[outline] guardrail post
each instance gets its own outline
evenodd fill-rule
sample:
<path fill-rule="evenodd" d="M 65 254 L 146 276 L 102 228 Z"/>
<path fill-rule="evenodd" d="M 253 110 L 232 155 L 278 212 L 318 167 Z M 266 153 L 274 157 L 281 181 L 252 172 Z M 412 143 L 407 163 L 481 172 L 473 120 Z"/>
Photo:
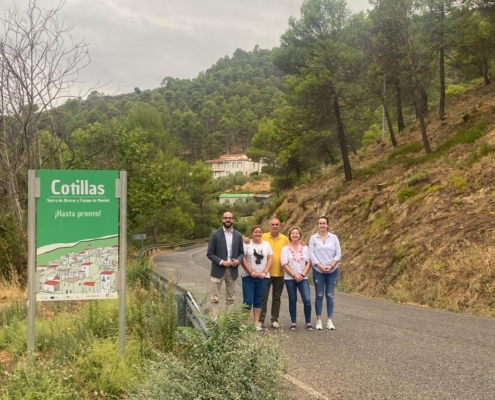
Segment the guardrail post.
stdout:
<path fill-rule="evenodd" d="M 186 294 L 179 294 L 181 295 L 177 295 L 176 299 L 177 307 L 177 318 L 178 326 L 182 326 L 183 327 L 187 326 L 187 307 Z"/>

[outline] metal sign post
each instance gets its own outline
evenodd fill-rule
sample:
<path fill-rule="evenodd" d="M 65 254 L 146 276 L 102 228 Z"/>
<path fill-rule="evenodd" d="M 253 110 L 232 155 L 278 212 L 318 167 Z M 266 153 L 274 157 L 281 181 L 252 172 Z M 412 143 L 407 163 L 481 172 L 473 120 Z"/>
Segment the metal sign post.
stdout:
<path fill-rule="evenodd" d="M 119 272 L 119 333 L 118 341 L 119 351 L 122 356 L 124 354 L 125 346 L 126 320 L 126 267 L 127 245 L 127 171 L 120 171 L 120 180 L 117 180 L 117 186 L 116 191 L 117 195 L 120 199 L 120 236 L 119 257 L 120 261 Z"/>
<path fill-rule="evenodd" d="M 37 278 L 35 270 L 36 264 L 36 198 L 39 197 L 39 180 L 36 176 L 36 170 L 29 170 L 28 173 L 28 308 L 27 331 L 27 347 L 29 359 L 32 359 L 34 355 L 35 341 L 35 323 L 36 309 L 35 288 Z"/>

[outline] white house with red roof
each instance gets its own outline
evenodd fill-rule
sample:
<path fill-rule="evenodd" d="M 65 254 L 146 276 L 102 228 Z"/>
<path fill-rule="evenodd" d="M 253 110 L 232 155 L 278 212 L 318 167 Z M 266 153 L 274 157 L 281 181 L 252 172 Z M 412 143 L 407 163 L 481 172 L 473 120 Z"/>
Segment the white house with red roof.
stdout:
<path fill-rule="evenodd" d="M 115 286 L 115 271 L 109 271 L 105 270 L 107 271 L 101 271 L 100 273 L 101 287 L 101 293 L 110 294 Z"/>
<path fill-rule="evenodd" d="M 89 278 L 91 275 L 90 270 L 91 272 L 91 266 L 94 264 L 91 262 L 84 262 L 82 263 L 81 263 L 78 270 L 80 278 Z"/>
<path fill-rule="evenodd" d="M 256 172 L 260 172 L 263 165 L 262 163 L 254 162 L 244 154 L 226 154 L 221 156 L 217 159 L 211 160 L 207 160 L 206 164 L 210 165 L 213 172 L 213 178 L 215 179 L 235 174 L 241 171 L 243 175 L 248 176 L 252 173 Z"/>
<path fill-rule="evenodd" d="M 83 283 L 83 293 L 94 293 L 95 291 L 95 282 L 93 281 L 87 281 Z"/>
<path fill-rule="evenodd" d="M 43 283 L 43 291 L 53 293 L 59 290 L 60 286 L 60 282 L 58 281 L 53 280 L 49 280 Z"/>

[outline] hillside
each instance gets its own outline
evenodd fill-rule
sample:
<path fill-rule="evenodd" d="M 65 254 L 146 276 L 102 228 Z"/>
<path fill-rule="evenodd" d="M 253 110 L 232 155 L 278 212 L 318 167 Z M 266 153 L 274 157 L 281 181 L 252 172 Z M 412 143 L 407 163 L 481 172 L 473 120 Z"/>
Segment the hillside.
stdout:
<path fill-rule="evenodd" d="M 274 214 L 283 219 L 283 230 L 295 225 L 302 227 L 306 240 L 314 231 L 318 215 L 329 215 L 331 229 L 340 238 L 343 249 L 340 290 L 407 303 L 495 317 L 495 234 L 494 230 L 495 200 L 495 97 L 493 85 L 479 85 L 450 100 L 447 108 L 448 116 L 443 124 L 438 121 L 437 110 L 430 110 L 428 132 L 433 153 L 427 156 L 422 148 L 419 127 L 398 135 L 399 148 L 394 150 L 389 140 L 385 139 L 352 157 L 351 162 L 355 179 L 345 184 L 341 167 L 330 167 L 324 171 L 321 178 L 289 193 Z M 469 120 L 462 119 L 468 113 Z"/>

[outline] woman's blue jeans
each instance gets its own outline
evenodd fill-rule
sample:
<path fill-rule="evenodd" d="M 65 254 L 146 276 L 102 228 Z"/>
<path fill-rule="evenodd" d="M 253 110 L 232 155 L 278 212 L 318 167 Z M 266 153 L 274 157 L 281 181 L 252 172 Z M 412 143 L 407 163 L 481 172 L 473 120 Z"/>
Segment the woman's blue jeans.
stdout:
<path fill-rule="evenodd" d="M 292 322 L 295 323 L 297 320 L 297 291 L 298 289 L 302 299 L 304 308 L 304 312 L 306 323 L 308 325 L 311 321 L 311 304 L 309 283 L 307 279 L 305 279 L 300 282 L 296 282 L 295 280 L 291 280 L 287 279 L 285 283 L 287 290 L 289 301 L 289 311 Z"/>
<path fill-rule="evenodd" d="M 253 308 L 262 308 L 262 301 L 263 295 L 268 279 L 254 278 L 250 276 L 243 276 L 242 279 L 243 301 L 245 309 L 250 310 Z"/>
<path fill-rule="evenodd" d="M 338 268 L 332 272 L 327 274 L 322 273 L 313 268 L 313 278 L 315 289 L 316 296 L 315 299 L 315 309 L 317 317 L 322 315 L 323 301 L 323 297 L 326 293 L 327 307 L 327 314 L 328 318 L 332 318 L 334 309 L 334 295 L 336 286 L 339 276 L 339 270 Z"/>

